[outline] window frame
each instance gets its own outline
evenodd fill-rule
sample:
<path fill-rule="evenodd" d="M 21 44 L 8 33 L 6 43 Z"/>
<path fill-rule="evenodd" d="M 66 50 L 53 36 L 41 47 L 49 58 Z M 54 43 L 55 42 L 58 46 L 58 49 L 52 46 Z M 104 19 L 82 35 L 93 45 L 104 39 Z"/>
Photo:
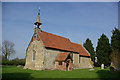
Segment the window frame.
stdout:
<path fill-rule="evenodd" d="M 33 50 L 32 57 L 32 61 L 35 61 L 36 59 L 36 52 L 37 51 Z"/>
<path fill-rule="evenodd" d="M 60 62 L 59 60 L 59 65 L 63 65 L 61 60 Z"/>

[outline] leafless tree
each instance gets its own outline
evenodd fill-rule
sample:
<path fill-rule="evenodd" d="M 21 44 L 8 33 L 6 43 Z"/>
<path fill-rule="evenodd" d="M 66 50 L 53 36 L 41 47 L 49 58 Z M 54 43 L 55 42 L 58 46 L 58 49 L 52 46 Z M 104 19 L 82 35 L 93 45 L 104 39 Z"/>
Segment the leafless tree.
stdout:
<path fill-rule="evenodd" d="M 4 56 L 5 60 L 9 59 L 9 57 L 15 54 L 14 45 L 14 43 L 6 40 L 4 40 L 2 44 L 2 55 Z"/>

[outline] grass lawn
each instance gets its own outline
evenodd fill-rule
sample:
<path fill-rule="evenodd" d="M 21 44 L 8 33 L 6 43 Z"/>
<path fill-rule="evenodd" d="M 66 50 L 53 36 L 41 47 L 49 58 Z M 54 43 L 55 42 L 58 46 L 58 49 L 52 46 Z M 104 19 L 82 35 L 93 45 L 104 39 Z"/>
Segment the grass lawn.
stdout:
<path fill-rule="evenodd" d="M 31 70 L 27 70 L 22 68 L 24 67 L 10 66 L 3 66 L 2 69 L 2 76 L 3 80 L 5 78 L 120 78 L 120 72 L 116 72 L 112 73 L 109 71 L 109 68 L 107 68 L 103 70 L 100 69 L 100 67 L 95 67 L 94 69 L 96 70 L 92 71 L 89 71 L 89 69 L 79 69 L 71 71 L 66 71 L 50 70 L 43 71 Z"/>

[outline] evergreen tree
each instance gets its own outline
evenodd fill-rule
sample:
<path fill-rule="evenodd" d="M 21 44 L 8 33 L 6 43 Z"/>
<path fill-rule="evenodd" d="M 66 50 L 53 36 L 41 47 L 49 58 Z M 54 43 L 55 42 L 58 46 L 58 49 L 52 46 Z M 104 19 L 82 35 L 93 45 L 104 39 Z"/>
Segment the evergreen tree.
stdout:
<path fill-rule="evenodd" d="M 120 53 L 120 30 L 116 28 L 112 31 L 111 44 L 112 51 L 119 51 Z"/>
<path fill-rule="evenodd" d="M 120 67 L 120 30 L 116 28 L 112 31 L 111 41 L 111 45 L 112 51 L 111 57 L 113 64 L 116 68 Z"/>
<path fill-rule="evenodd" d="M 102 36 L 98 39 L 97 48 L 96 46 L 96 51 L 97 61 L 99 66 L 102 64 L 108 65 L 110 62 L 110 61 L 109 57 L 111 52 L 111 48 L 109 42 L 109 40 L 106 35 L 102 34 Z"/>
<path fill-rule="evenodd" d="M 95 63 L 95 53 L 93 45 L 90 39 L 88 37 L 83 45 L 86 49 L 91 55 L 91 58 L 94 63 Z"/>

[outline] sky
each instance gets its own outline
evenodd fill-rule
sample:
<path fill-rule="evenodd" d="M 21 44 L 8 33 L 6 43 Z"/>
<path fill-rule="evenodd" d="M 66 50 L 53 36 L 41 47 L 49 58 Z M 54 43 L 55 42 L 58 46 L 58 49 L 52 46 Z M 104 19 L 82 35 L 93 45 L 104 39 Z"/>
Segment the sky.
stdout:
<path fill-rule="evenodd" d="M 114 28 L 118 26 L 118 3 L 116 2 L 3 2 L 2 5 L 2 41 L 7 40 L 13 42 L 15 45 L 16 54 L 15 55 L 11 57 L 11 59 L 14 58 L 18 57 L 19 58 L 25 58 L 26 52 L 26 50 L 34 32 L 34 23 L 37 17 L 38 13 L 38 9 L 40 6 L 40 15 L 42 23 L 42 30 L 47 32 L 61 36 L 68 38 L 73 42 L 80 44 L 81 43 L 83 44 L 88 37 L 92 42 L 94 48 L 96 48 L 98 39 L 102 34 L 103 33 L 110 39 L 112 32 L 111 32 Z"/>

